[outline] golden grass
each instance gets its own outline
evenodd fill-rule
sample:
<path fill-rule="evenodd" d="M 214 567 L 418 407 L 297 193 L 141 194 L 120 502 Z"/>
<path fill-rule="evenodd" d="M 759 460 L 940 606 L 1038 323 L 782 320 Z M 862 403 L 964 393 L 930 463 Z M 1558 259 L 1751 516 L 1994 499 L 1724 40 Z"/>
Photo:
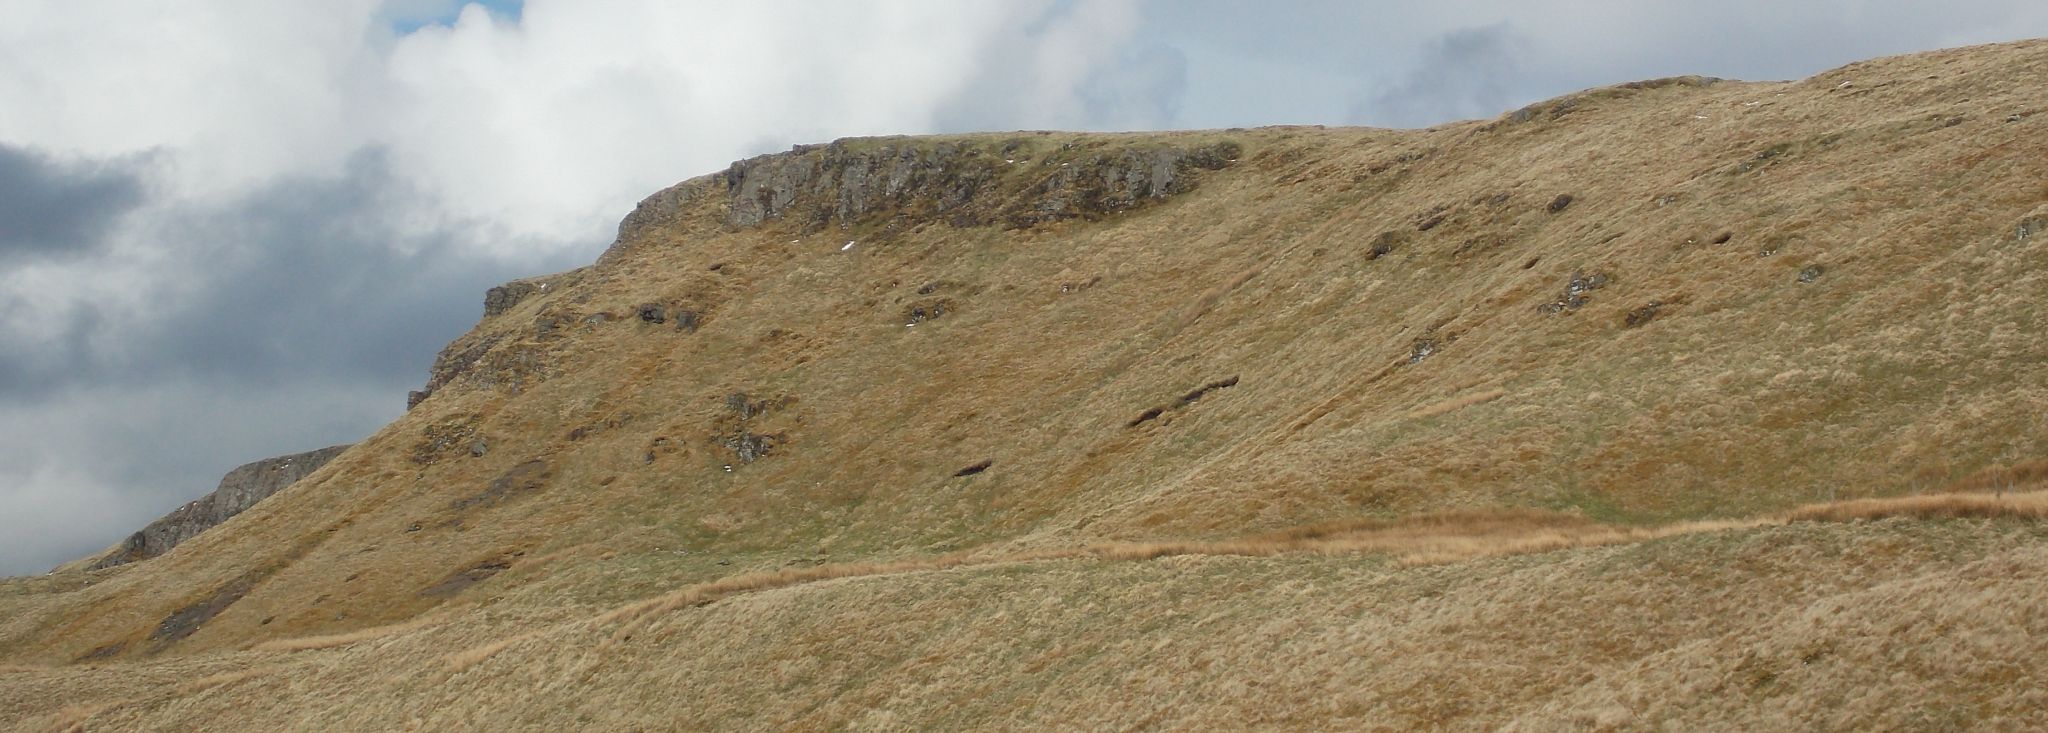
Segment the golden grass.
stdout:
<path fill-rule="evenodd" d="M 1495 388 L 1458 396 L 1410 411 L 1407 416 L 1411 419 L 1429 417 L 1446 414 L 1468 407 L 1493 401 L 1505 396 L 1507 390 Z"/>
<path fill-rule="evenodd" d="M 1837 522 L 1891 518 L 1940 519 L 2010 519 L 2032 521 L 2048 520 L 2048 490 L 2003 495 L 1949 493 L 1887 498 L 1858 499 L 1800 507 L 1784 514 L 1788 521 L 1828 521 Z"/>
<path fill-rule="evenodd" d="M 398 623 L 361 629 L 344 633 L 272 640 L 255 645 L 253 650 L 265 652 L 289 652 L 336 648 L 417 630 L 446 621 L 446 614 L 423 614 L 414 618 Z"/>
<path fill-rule="evenodd" d="M 218 684 L 196 700 L 102 710 L 96 727 L 199 728 L 212 716 L 390 730 L 414 717 L 461 726 L 663 727 L 631 714 L 661 710 L 700 728 L 1079 727 L 1504 727 L 1515 719 L 1469 703 L 1510 699 L 1534 730 L 1597 726 L 1570 716 L 1615 709 L 1672 729 L 1719 701 L 1799 700 L 1808 706 L 1750 728 L 1937 728 L 1945 721 L 1797 718 L 1850 690 L 1909 696 L 1986 668 L 1985 689 L 2025 689 L 2032 661 L 1997 656 L 1901 687 L 1849 667 L 1764 696 L 1708 689 L 1656 720 L 1661 689 L 1599 685 L 1688 669 L 1662 686 L 1774 678 L 1715 666 L 1776 645 L 1869 638 L 1935 651 L 1925 632 L 1884 625 L 1808 629 L 1872 601 L 1947 601 L 1953 557 L 1923 552 L 1914 565 L 1862 564 L 1857 545 L 1978 541 L 2018 568 L 2037 568 L 2038 529 L 1968 521 L 1856 523 L 1854 519 L 1979 517 L 2038 522 L 2043 464 L 2006 461 L 2048 453 L 2048 341 L 2033 338 L 2043 238 L 2014 239 L 2014 224 L 2039 209 L 2048 156 L 2041 116 L 2006 122 L 2048 78 L 2048 42 L 1867 63 L 1804 83 L 1615 88 L 1546 105 L 1533 116 L 1412 131 L 1284 129 L 1041 139 L 1113 158 L 1119 146 L 1231 139 L 1246 153 L 1184 195 L 1108 218 L 1020 232 L 899 219 L 864 228 L 853 254 L 789 221 L 741 231 L 722 226 L 717 197 L 661 199 L 676 212 L 453 345 L 483 353 L 472 369 L 314 478 L 166 556 L 119 571 L 0 583 L 0 650 L 10 667 L 0 704 L 53 714 L 71 674 L 158 701 L 189 678 Z M 169 615 L 256 569 L 277 571 L 176 645 L 66 666 L 92 650 L 146 637 Z M 320 678 L 324 714 L 236 708 L 238 690 L 270 687 L 265 677 L 215 678 L 224 664 Z M 2002 638 L 2008 618 L 1979 610 L 2040 595 L 1986 566 L 1985 599 L 1924 612 Z M 411 628 L 445 601 L 419 593 L 485 558 L 534 557 L 455 596 L 446 623 Z M 1131 412 L 1226 374 L 1242 381 L 1140 430 L 1126 428 Z M 436 425 L 488 437 L 489 453 L 416 451 Z M 704 313 L 696 333 L 629 317 L 649 301 Z M 719 439 L 735 427 L 787 440 L 746 465 Z M 493 496 L 499 478 L 534 459 L 550 465 L 545 486 Z M 1579 271 L 1609 279 L 1573 312 L 1547 312 Z M 902 328 L 902 307 L 928 295 L 953 301 L 944 318 Z M 1881 496 L 1947 483 L 1962 493 L 1799 505 L 1819 495 Z M 1458 333 L 1424 362 L 1406 363 L 1418 333 Z M 741 419 L 725 407 L 734 392 L 785 406 Z M 418 675 L 401 670 L 465 670 L 484 664 L 517 674 Z M 719 578 L 724 568 L 824 562 Z"/>

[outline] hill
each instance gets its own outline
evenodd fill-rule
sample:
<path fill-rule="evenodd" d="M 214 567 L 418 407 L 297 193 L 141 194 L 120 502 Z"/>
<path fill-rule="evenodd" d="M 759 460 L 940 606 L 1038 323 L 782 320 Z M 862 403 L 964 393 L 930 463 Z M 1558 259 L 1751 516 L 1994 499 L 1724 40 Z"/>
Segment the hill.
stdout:
<path fill-rule="evenodd" d="M 1876 59 L 1785 84 L 1677 77 L 1590 90 L 1489 119 L 1418 130 L 1290 128 L 1120 135 L 1036 133 L 846 140 L 753 159 L 652 195 L 622 221 L 618 240 L 593 266 L 493 288 L 478 327 L 446 348 L 406 415 L 277 494 L 152 560 L 0 583 L 0 707 L 26 727 L 333 729 L 567 727 L 963 728 L 1512 727 L 1940 728 L 2044 726 L 2038 614 L 2048 556 L 2039 483 L 2048 472 L 2048 348 L 2040 340 L 2048 267 L 2048 137 L 2041 128 L 2048 41 Z"/>

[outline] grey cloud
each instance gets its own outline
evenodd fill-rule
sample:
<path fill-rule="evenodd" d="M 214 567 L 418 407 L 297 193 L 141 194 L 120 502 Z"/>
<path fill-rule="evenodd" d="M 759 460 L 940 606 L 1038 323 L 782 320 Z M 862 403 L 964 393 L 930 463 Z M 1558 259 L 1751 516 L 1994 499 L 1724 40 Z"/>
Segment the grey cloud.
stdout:
<path fill-rule="evenodd" d="M 423 227 L 415 223 L 435 208 L 392 175 L 381 152 L 360 153 L 340 176 L 282 181 L 231 203 L 211 206 L 171 203 L 151 212 L 151 241 L 195 265 L 174 277 L 189 279 L 138 309 L 88 302 L 71 305 L 58 338 L 38 353 L 0 349 L 0 442 L 9 446 L 0 465 L 0 515 L 66 518 L 63 533 L 0 526 L 0 575 L 32 572 L 111 543 L 155 516 L 210 490 L 223 472 L 249 460 L 360 439 L 402 413 L 406 390 L 422 384 L 437 350 L 475 324 L 485 289 L 507 280 L 587 264 L 603 243 L 572 253 L 505 261 L 475 254 L 468 241 L 488 234 L 462 221 Z M 0 337 L 28 312 L 0 297 Z M 80 493 L 94 494 L 97 511 L 80 508 Z"/>
<path fill-rule="evenodd" d="M 132 164 L 60 162 L 33 150 L 0 144 L 0 267 L 27 259 L 83 256 L 99 249 L 115 223 L 144 200 L 144 186 Z"/>
<path fill-rule="evenodd" d="M 1415 69 L 1405 77 L 1356 104 L 1352 109 L 1351 122 L 1389 127 L 1423 127 L 1449 120 L 1492 116 L 1513 105 L 1529 86 L 1525 73 L 1529 44 L 1504 23 L 1484 27 L 1462 29 L 1439 36 L 1425 47 Z"/>
<path fill-rule="evenodd" d="M 1185 53 L 1171 47 L 1155 45 L 1122 51 L 1112 63 L 1095 69 L 1078 89 L 1088 126 L 1095 128 L 1135 130 L 1168 127 L 1178 118 L 1187 84 L 1188 62 Z"/>

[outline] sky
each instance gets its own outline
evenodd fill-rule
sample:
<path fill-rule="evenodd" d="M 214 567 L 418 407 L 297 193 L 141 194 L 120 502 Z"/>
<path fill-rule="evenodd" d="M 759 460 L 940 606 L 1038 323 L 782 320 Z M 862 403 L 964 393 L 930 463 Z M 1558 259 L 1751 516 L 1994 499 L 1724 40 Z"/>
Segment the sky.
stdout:
<path fill-rule="evenodd" d="M 1383 0 L 752 0 L 503 0 L 466 4 L 449 0 L 0 0 L 0 575 L 37 573 L 101 549 L 212 487 L 242 462 L 362 439 L 399 415 L 441 347 L 476 323 L 484 289 L 511 279 L 587 265 L 611 242 L 619 219 L 648 193 L 752 155 L 843 136 L 1029 129 L 1128 130 L 1307 124 L 1413 127 L 1487 116 L 1587 87 L 1686 73 L 1759 80 L 1799 78 L 1866 57 L 2048 35 L 2048 4 L 2035 0 L 1666 0 Z"/>

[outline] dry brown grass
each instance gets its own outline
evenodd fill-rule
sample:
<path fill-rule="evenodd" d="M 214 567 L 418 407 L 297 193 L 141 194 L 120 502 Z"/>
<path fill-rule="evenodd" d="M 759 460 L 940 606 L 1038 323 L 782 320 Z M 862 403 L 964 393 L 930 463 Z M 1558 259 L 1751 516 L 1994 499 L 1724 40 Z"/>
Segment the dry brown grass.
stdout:
<path fill-rule="evenodd" d="M 1017 231 L 888 218 L 825 236 L 788 221 L 740 231 L 722 225 L 718 197 L 668 198 L 662 222 L 457 342 L 481 355 L 469 371 L 317 476 L 165 556 L 122 571 L 0 581 L 0 657 L 21 667 L 0 684 L 5 710 L 55 716 L 67 689 L 144 702 L 99 710 L 97 728 L 193 728 L 231 719 L 261 728 L 591 728 L 1364 727 L 1923 728 L 2043 728 L 2039 657 L 2014 652 L 2048 632 L 1989 609 L 2044 600 L 2012 579 L 2047 575 L 2030 485 L 2045 469 L 2013 457 L 2048 455 L 2048 340 L 2039 339 L 2044 237 L 2015 237 L 2048 195 L 2048 116 L 2026 115 L 2048 75 L 2048 42 L 1874 61 L 1791 84 L 1650 85 L 1595 90 L 1513 117 L 1418 131 L 1287 129 L 1112 136 L 1030 135 L 1035 151 L 1114 156 L 1121 146 L 1237 141 L 1242 161 L 1161 204 L 1094 221 Z M 163 649 L 144 641 L 169 616 L 255 573 L 263 580 L 188 637 Z M 1129 417 L 1226 374 L 1239 382 L 1132 430 Z M 491 558 L 532 557 L 445 598 L 420 593 Z M 703 313 L 694 333 L 629 317 L 644 302 Z M 762 460 L 739 463 L 723 439 L 736 430 L 778 438 Z M 945 318 L 903 328 L 903 306 L 925 296 L 951 299 Z M 1552 309 L 1579 273 L 1606 277 L 1575 310 Z M 455 433 L 489 438 L 482 457 L 430 439 Z M 539 486 L 499 482 L 533 460 L 548 465 Z M 726 405 L 737 392 L 779 407 L 739 417 Z M 1867 500 L 1941 485 L 1989 492 Z M 1839 521 L 1875 517 L 2011 517 L 2005 521 Z M 1428 360 L 1408 363 L 1417 337 L 1445 335 Z M 166 699 L 190 678 L 218 682 L 193 699 Z M 405 629 L 447 603 L 447 623 Z M 1893 627 L 1894 606 L 1926 626 Z M 1980 567 L 1943 548 L 1977 547 Z M 212 676 L 280 665 L 278 674 Z"/>
<path fill-rule="evenodd" d="M 1410 411 L 1407 416 L 1411 419 L 1429 417 L 1446 414 L 1468 407 L 1493 401 L 1505 396 L 1506 390 L 1497 388 L 1469 393 L 1448 399 Z"/>
<path fill-rule="evenodd" d="M 1829 521 L 1838 522 L 1901 517 L 1923 519 L 2010 519 L 2032 521 L 2048 520 L 2048 490 L 2003 495 L 1950 493 L 1886 498 L 1859 499 L 1800 507 L 1784 515 L 1790 521 Z"/>
<path fill-rule="evenodd" d="M 2048 460 L 2036 459 L 2009 465 L 1995 465 L 1980 469 L 1942 488 L 1946 492 L 1995 492 L 2010 491 L 2027 485 L 2048 482 Z"/>
<path fill-rule="evenodd" d="M 272 640 L 255 645 L 254 650 L 265 652 L 288 652 L 335 648 L 418 630 L 444 622 L 448 617 L 444 614 L 423 614 L 412 619 L 398 623 L 361 629 L 344 633 Z"/>

